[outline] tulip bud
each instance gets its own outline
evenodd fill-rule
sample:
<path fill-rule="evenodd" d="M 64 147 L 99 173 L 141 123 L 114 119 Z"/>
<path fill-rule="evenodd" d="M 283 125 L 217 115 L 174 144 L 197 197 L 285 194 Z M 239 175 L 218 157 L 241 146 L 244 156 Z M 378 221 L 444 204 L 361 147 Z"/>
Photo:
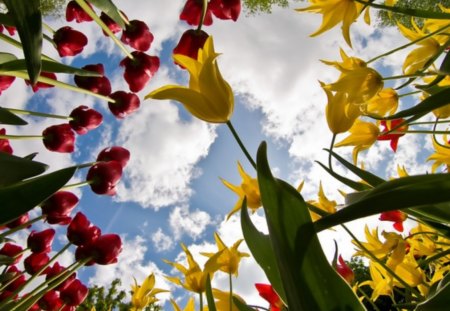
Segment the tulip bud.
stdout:
<path fill-rule="evenodd" d="M 77 134 L 81 135 L 86 134 L 90 130 L 92 130 L 96 128 L 102 123 L 103 119 L 102 115 L 97 111 L 86 106 L 83 105 L 76 108 L 71 112 L 70 117 L 73 119 L 68 123 L 71 127 Z"/>
<path fill-rule="evenodd" d="M 61 124 L 57 125 L 51 126 L 44 130 L 42 134 L 43 136 L 43 141 L 44 145 L 48 150 L 56 152 L 66 153 L 70 153 L 74 151 L 75 134 L 69 124 Z"/>
<path fill-rule="evenodd" d="M 69 241 L 73 244 L 78 246 L 92 243 L 95 240 L 101 235 L 101 230 L 96 226 L 92 225 L 92 224 L 82 212 L 78 212 L 67 227 L 67 237 Z"/>
<path fill-rule="evenodd" d="M 130 152 L 126 149 L 122 147 L 118 146 L 115 146 L 107 148 L 104 149 L 98 154 L 97 161 L 107 162 L 108 161 L 116 161 L 120 163 L 122 167 L 123 168 L 124 168 L 129 160 L 130 156 Z"/>
<path fill-rule="evenodd" d="M 116 91 L 110 95 L 110 98 L 114 99 L 115 103 L 108 103 L 108 106 L 113 115 L 117 118 L 122 119 L 124 118 L 138 109 L 140 105 L 140 101 L 138 96 L 133 93 L 128 93 L 124 91 Z"/>
<path fill-rule="evenodd" d="M 68 26 L 66 26 L 59 29 L 54 33 L 53 40 L 56 45 L 56 49 L 61 57 L 69 56 L 73 56 L 78 54 L 82 52 L 83 48 L 87 45 L 88 41 L 87 37 L 82 33 L 73 29 Z"/>
<path fill-rule="evenodd" d="M 160 64 L 160 59 L 156 56 L 151 56 L 139 51 L 135 51 L 131 53 L 133 55 L 133 59 L 126 57 L 120 62 L 120 66 L 125 67 L 124 77 L 129 86 L 130 90 L 133 92 L 138 92 L 143 89 L 159 68 Z"/>
<path fill-rule="evenodd" d="M 27 241 L 27 247 L 34 253 L 38 253 L 43 252 L 47 253 L 51 251 L 51 248 L 52 244 L 55 234 L 55 230 L 51 228 L 50 228 L 40 232 L 37 232 L 33 230 L 29 235 Z"/>
<path fill-rule="evenodd" d="M 131 20 L 126 26 L 125 30 L 122 32 L 121 41 L 139 51 L 146 51 L 149 49 L 152 42 L 154 38 L 147 25 L 143 21 L 135 20 Z"/>
<path fill-rule="evenodd" d="M 87 21 L 91 21 L 93 20 L 79 5 L 76 1 L 71 1 L 67 4 L 66 11 L 66 20 L 69 22 L 74 20 L 78 23 L 84 22 Z M 86 2 L 86 3 L 92 10 L 92 6 L 90 3 Z"/>

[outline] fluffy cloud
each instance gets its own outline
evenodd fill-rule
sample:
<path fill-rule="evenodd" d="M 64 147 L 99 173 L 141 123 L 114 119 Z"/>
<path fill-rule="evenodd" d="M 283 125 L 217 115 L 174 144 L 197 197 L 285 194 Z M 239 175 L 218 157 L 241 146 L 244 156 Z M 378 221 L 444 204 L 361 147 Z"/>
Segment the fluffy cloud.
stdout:
<path fill-rule="evenodd" d="M 163 229 L 159 227 L 157 231 L 153 233 L 151 238 L 154 246 L 157 252 L 161 252 L 169 250 L 173 248 L 174 244 L 173 240 L 170 236 L 165 234 L 162 230 Z"/>
<path fill-rule="evenodd" d="M 188 206 L 181 206 L 179 207 L 175 207 L 171 212 L 169 218 L 169 224 L 173 234 L 175 240 L 178 240 L 185 235 L 189 236 L 190 238 L 195 239 L 201 237 L 207 226 L 212 224 L 211 218 L 209 214 L 205 212 L 198 209 L 194 210 L 195 211 L 190 210 Z"/>

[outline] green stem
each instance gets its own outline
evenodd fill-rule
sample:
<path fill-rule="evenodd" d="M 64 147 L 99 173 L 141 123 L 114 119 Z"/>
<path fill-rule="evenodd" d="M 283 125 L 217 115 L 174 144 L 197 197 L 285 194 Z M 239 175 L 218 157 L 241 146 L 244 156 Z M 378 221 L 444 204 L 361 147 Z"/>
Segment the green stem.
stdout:
<path fill-rule="evenodd" d="M 23 50 L 23 48 L 22 44 L 18 41 L 12 38 L 1 33 L 0 34 L 0 40 L 2 40 L 13 46 L 18 48 L 21 50 Z M 42 53 L 42 58 L 51 61 L 55 61 L 55 60 L 43 54 Z M 3 72 L 2 74 L 4 74 Z"/>
<path fill-rule="evenodd" d="M 54 34 L 56 31 L 47 24 L 43 22 L 42 24 L 44 28 L 48 30 L 51 34 Z"/>
<path fill-rule="evenodd" d="M 448 131 L 439 131 L 433 130 L 435 131 L 425 130 L 408 130 L 406 131 L 390 131 L 389 134 L 408 134 L 406 133 L 413 134 L 444 134 L 442 135 L 449 134 L 450 132 Z M 382 132 L 380 135 L 383 135 L 387 133 Z"/>
<path fill-rule="evenodd" d="M 380 311 L 380 310 L 376 305 L 364 291 L 358 286 L 357 289 L 357 291 L 361 293 L 364 297 L 371 305 L 375 311 Z"/>
<path fill-rule="evenodd" d="M 90 167 L 100 162 L 95 161 L 97 162 L 90 162 L 82 164 L 80 164 L 76 166 L 78 170 L 79 169 L 86 168 L 86 167 Z"/>
<path fill-rule="evenodd" d="M 447 120 L 433 121 L 427 121 L 415 122 L 409 123 L 410 126 L 415 125 L 425 125 L 439 123 L 450 123 L 450 121 L 448 118 Z"/>
<path fill-rule="evenodd" d="M 44 218 L 46 217 L 43 215 L 41 215 L 29 221 L 14 228 L 8 230 L 0 234 L 0 240 L 7 236 L 23 229 Z"/>
<path fill-rule="evenodd" d="M 202 12 L 199 24 L 197 28 L 197 31 L 200 31 L 203 25 L 207 10 L 208 0 L 203 0 L 202 8 Z"/>
<path fill-rule="evenodd" d="M 114 34 L 108 27 L 97 15 L 89 6 L 84 0 L 75 0 L 86 13 L 91 17 L 114 42 L 124 53 L 128 58 L 133 59 L 134 59 L 133 55 L 131 54 L 125 46 Z"/>
<path fill-rule="evenodd" d="M 73 120 L 73 118 L 68 116 L 64 116 L 60 115 L 50 114 L 38 112 L 28 110 L 24 110 L 11 108 L 2 108 L 12 113 L 23 115 L 28 115 L 41 117 L 45 117 L 59 119 L 69 120 Z"/>
<path fill-rule="evenodd" d="M 202 293 L 199 293 L 200 298 L 199 296 L 200 310 L 198 311 L 203 311 L 203 297 Z"/>
<path fill-rule="evenodd" d="M 398 94 L 398 98 L 406 97 L 407 96 L 417 94 L 423 92 L 421 91 L 414 91 L 410 92 L 401 94 Z"/>
<path fill-rule="evenodd" d="M 233 274 L 229 273 L 229 295 L 230 293 L 229 299 L 230 311 L 234 310 L 233 309 L 233 290 L 232 279 L 232 275 Z"/>
<path fill-rule="evenodd" d="M 247 150 L 245 146 L 242 142 L 239 136 L 233 126 L 231 122 L 232 121 L 227 121 L 226 123 L 232 134 L 235 139 L 243 152 L 252 166 L 256 169 L 256 164 L 255 162 Z"/>
<path fill-rule="evenodd" d="M 382 80 L 391 80 L 400 79 L 409 78 L 420 77 L 427 76 L 436 75 L 436 73 L 420 73 L 420 72 L 418 73 L 408 74 L 392 76 L 390 77 L 383 77 Z"/>
<path fill-rule="evenodd" d="M 329 151 L 329 155 L 328 159 L 329 165 L 330 170 L 333 171 L 332 166 L 332 155 L 331 155 L 334 145 L 337 134 L 334 133 L 332 137 L 330 146 Z"/>
<path fill-rule="evenodd" d="M 81 187 L 88 185 L 92 183 L 92 181 L 85 181 L 81 182 L 68 185 L 63 186 L 60 190 L 68 190 Z"/>
<path fill-rule="evenodd" d="M 20 140 L 37 139 L 41 139 L 45 138 L 41 135 L 0 135 L 0 139 L 9 139 Z"/>

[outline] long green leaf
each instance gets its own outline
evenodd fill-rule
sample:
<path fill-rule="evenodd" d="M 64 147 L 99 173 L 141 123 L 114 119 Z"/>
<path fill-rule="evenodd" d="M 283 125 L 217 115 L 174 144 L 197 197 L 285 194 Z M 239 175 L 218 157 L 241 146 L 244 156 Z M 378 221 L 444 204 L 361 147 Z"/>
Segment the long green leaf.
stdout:
<path fill-rule="evenodd" d="M 0 55 L 0 64 L 6 63 L 17 59 L 17 58 L 14 54 L 1 52 Z"/>
<path fill-rule="evenodd" d="M 354 181 L 350 179 L 340 175 L 330 169 L 322 163 L 318 161 L 314 161 L 318 164 L 333 177 L 342 183 L 353 189 L 357 191 L 363 191 L 371 188 L 367 185 L 359 182 Z"/>
<path fill-rule="evenodd" d="M 120 13 L 119 9 L 115 6 L 113 2 L 109 0 L 90 0 L 89 3 L 90 3 L 96 7 L 101 10 L 117 23 L 122 29 L 125 29 L 125 24 L 120 14 Z"/>
<path fill-rule="evenodd" d="M 417 305 L 415 311 L 437 311 L 448 310 L 450 303 L 450 274 L 447 274 L 439 283 L 435 293 L 432 295 L 425 301 Z"/>
<path fill-rule="evenodd" d="M 8 26 L 14 26 L 14 22 L 10 14 L 4 13 L 2 14 L 0 14 L 0 24 Z"/>
<path fill-rule="evenodd" d="M 0 216 L 0 224 L 8 223 L 13 220 L 32 209 L 57 191 L 68 182 L 73 175 L 77 167 L 70 167 L 21 182 L 5 187 L 0 188 L 0 207 L 1 211 Z"/>
<path fill-rule="evenodd" d="M 208 274 L 206 281 L 206 296 L 207 300 L 208 308 L 209 311 L 216 311 L 216 307 L 214 297 L 212 291 L 210 276 Z"/>
<path fill-rule="evenodd" d="M 17 125 L 24 125 L 28 124 L 27 122 L 16 115 L 1 107 L 0 108 L 0 124 Z"/>
<path fill-rule="evenodd" d="M 32 84 L 36 83 L 38 77 L 41 71 L 41 60 L 42 38 L 42 18 L 40 8 L 40 0 L 4 0 L 4 2 L 7 7 L 8 11 L 11 15 L 18 32 L 23 48 L 24 55 L 27 63 L 27 70 Z"/>
<path fill-rule="evenodd" d="M 274 289 L 283 301 L 286 301 L 286 295 L 285 295 L 279 270 L 278 269 L 276 260 L 269 235 L 264 234 L 257 229 L 252 222 L 249 216 L 246 201 L 244 199 L 241 209 L 241 225 L 245 241 L 251 252 L 253 257 L 265 273 L 266 276 Z"/>
<path fill-rule="evenodd" d="M 238 308 L 239 311 L 254 311 L 256 310 L 248 306 L 237 298 L 235 297 L 233 297 L 233 301 L 234 305 Z"/>
<path fill-rule="evenodd" d="M 265 212 L 273 248 L 277 261 L 287 299 L 288 309 L 297 311 L 360 310 L 366 310 L 344 279 L 331 267 L 323 251 L 316 233 L 309 212 L 303 199 L 296 189 L 283 181 L 274 178 L 270 170 L 266 155 L 266 144 L 262 143 L 258 149 L 257 160 L 257 172 L 262 201 Z"/>
<path fill-rule="evenodd" d="M 446 202 L 446 203 L 430 205 L 409 209 L 414 211 L 418 214 L 423 216 L 430 220 L 444 224 L 450 224 L 450 202 Z"/>
<path fill-rule="evenodd" d="M 433 175 L 422 175 L 405 177 L 388 181 L 370 191 L 360 199 L 335 213 L 322 218 L 315 222 L 316 230 L 320 231 L 331 227 L 340 224 L 372 215 L 387 211 L 444 203 L 450 201 L 450 178 L 448 174 L 435 174 Z"/>
<path fill-rule="evenodd" d="M 42 60 L 42 70 L 46 72 L 73 74 L 81 76 L 88 76 L 99 77 L 102 75 L 97 72 L 90 71 L 70 66 L 60 63 L 46 60 Z M 0 72 L 8 72 L 22 70 L 26 70 L 26 60 L 22 59 L 14 60 L 0 64 Z"/>
<path fill-rule="evenodd" d="M 48 169 L 47 165 L 39 162 L 33 161 L 19 157 L 14 155 L 10 155 L 6 153 L 0 152 L 0 166 L 2 169 L 0 176 L 0 186 L 8 185 L 19 182 L 27 178 L 30 178 L 41 174 Z"/>

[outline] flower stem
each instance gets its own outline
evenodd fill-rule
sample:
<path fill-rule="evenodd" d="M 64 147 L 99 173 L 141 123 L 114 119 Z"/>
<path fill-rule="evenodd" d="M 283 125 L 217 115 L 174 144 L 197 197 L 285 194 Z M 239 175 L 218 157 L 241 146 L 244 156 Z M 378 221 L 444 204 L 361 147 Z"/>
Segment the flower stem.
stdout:
<path fill-rule="evenodd" d="M 333 149 L 335 141 L 337 135 L 334 133 L 332 137 L 330 146 L 329 151 L 329 155 L 328 159 L 329 165 L 330 170 L 333 171 L 332 166 L 332 157 L 331 153 Z"/>
<path fill-rule="evenodd" d="M 43 27 L 49 31 L 50 33 L 54 34 L 56 31 L 47 24 L 46 23 L 42 23 Z"/>
<path fill-rule="evenodd" d="M 434 131 L 428 130 L 413 130 L 401 131 L 397 131 L 393 130 L 395 131 L 390 131 L 389 134 L 408 134 L 406 133 L 415 134 L 444 134 L 442 135 L 449 134 L 450 132 L 450 131 L 440 131 L 432 130 Z M 387 133 L 385 133 L 380 133 L 380 135 L 383 135 Z"/>
<path fill-rule="evenodd" d="M 392 76 L 388 77 L 383 77 L 382 80 L 391 80 L 400 79 L 409 78 L 420 77 L 427 76 L 436 75 L 436 73 L 420 73 L 420 72 L 418 73 L 408 74 Z"/>
<path fill-rule="evenodd" d="M 232 121 L 227 121 L 226 123 L 232 134 L 235 139 L 243 152 L 252 166 L 256 169 L 256 164 L 255 162 L 247 150 L 245 146 L 242 142 L 239 136 L 233 126 L 231 122 Z"/>
<path fill-rule="evenodd" d="M 207 10 L 208 0 L 203 0 L 202 8 L 202 12 L 199 24 L 197 28 L 197 32 L 200 31 L 203 25 Z"/>
<path fill-rule="evenodd" d="M 199 293 L 200 298 L 199 296 L 200 311 L 203 311 L 203 297 L 202 293 Z"/>
<path fill-rule="evenodd" d="M 425 125 L 439 123 L 450 123 L 450 120 L 446 119 L 448 120 L 431 121 L 427 121 L 415 122 L 409 123 L 410 127 L 412 125 Z"/>
<path fill-rule="evenodd" d="M 92 181 L 85 181 L 77 183 L 76 183 L 63 186 L 60 190 L 68 190 L 85 186 L 91 184 Z"/>
<path fill-rule="evenodd" d="M 27 222 L 16 227 L 6 231 L 0 234 L 0 241 L 5 237 L 16 232 L 28 227 L 29 226 L 38 221 L 46 217 L 43 215 L 41 215 Z"/>
<path fill-rule="evenodd" d="M 421 91 L 413 91 L 411 92 L 400 94 L 399 93 L 398 98 L 405 97 L 411 95 L 417 94 L 423 92 Z"/>
<path fill-rule="evenodd" d="M 229 295 L 230 293 L 229 299 L 230 311 L 234 310 L 233 309 L 233 290 L 232 279 L 232 275 L 233 274 L 229 273 Z"/>
<path fill-rule="evenodd" d="M 68 120 L 72 120 L 73 118 L 68 116 L 64 116 L 60 115 L 50 114 L 38 112 L 28 110 L 24 110 L 11 108 L 2 108 L 12 113 L 23 115 L 29 115 L 34 116 L 51 118 Z"/>
<path fill-rule="evenodd" d="M 45 138 L 41 135 L 0 135 L 0 139 L 9 139 L 20 140 L 37 139 L 41 139 Z"/>

